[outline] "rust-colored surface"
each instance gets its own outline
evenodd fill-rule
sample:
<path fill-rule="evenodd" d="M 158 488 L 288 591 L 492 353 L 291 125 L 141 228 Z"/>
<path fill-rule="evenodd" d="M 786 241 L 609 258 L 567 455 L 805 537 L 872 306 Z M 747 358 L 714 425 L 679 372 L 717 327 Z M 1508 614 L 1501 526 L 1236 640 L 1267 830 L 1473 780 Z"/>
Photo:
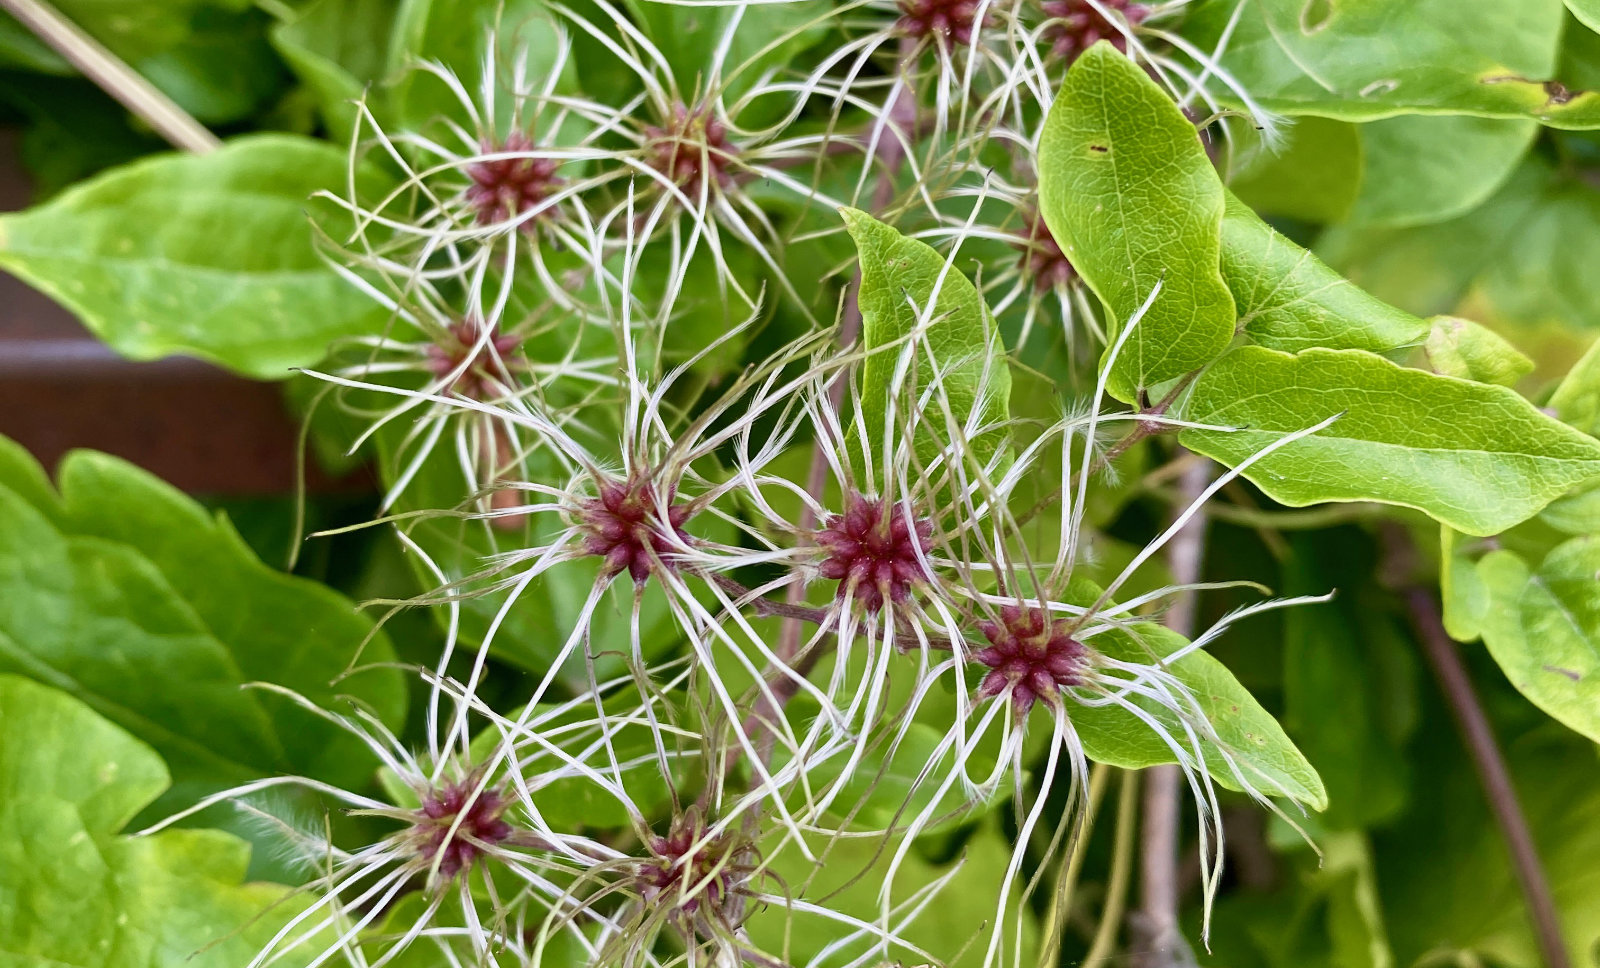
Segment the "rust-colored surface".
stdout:
<path fill-rule="evenodd" d="M 71 448 L 95 448 L 128 459 L 188 492 L 215 495 L 260 495 L 289 492 L 295 485 L 298 427 L 288 415 L 279 385 L 247 381 L 201 361 L 179 358 L 140 363 L 123 360 L 101 344 L 70 314 L 14 277 L 0 273 L 0 433 L 18 440 L 50 469 Z M 17 157 L 15 132 L 0 130 L 0 210 L 16 210 L 27 206 L 31 191 Z M 314 490 L 356 490 L 371 486 L 365 474 L 334 482 L 310 467 L 307 484 Z"/>

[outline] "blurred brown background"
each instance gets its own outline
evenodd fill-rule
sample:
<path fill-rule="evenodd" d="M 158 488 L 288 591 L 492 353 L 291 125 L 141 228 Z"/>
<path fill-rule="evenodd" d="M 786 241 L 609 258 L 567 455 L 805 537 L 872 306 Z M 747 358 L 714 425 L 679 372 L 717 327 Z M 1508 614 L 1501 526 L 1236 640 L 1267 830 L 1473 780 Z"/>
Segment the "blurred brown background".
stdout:
<path fill-rule="evenodd" d="M 283 494 L 294 488 L 298 427 L 287 412 L 280 385 L 247 381 L 201 361 L 177 357 L 142 363 L 126 361 L 98 342 L 71 314 L 15 278 L 0 271 L 0 433 L 19 441 L 51 470 L 62 455 L 73 448 L 92 448 L 126 458 L 188 492 L 224 496 Z M 0 127 L 0 210 L 10 211 L 27 207 L 34 193 L 19 159 L 17 131 Z M 331 480 L 310 465 L 307 485 L 316 491 L 360 489 L 365 479 Z"/>

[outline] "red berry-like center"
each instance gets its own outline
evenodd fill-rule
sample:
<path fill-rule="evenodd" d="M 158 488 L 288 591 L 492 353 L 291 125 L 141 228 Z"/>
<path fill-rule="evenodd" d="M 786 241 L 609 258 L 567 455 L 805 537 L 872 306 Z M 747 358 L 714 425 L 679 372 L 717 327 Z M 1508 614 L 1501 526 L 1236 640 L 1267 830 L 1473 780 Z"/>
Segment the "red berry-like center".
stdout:
<path fill-rule="evenodd" d="M 914 584 L 928 578 L 922 558 L 929 549 L 933 525 L 926 519 L 912 520 L 902 505 L 882 499 L 870 499 L 858 494 L 851 495 L 844 513 L 828 517 L 815 539 L 826 556 L 819 569 L 822 577 L 839 581 L 838 598 L 854 597 L 869 613 L 881 610 L 886 600 L 896 604 L 905 603 Z"/>
<path fill-rule="evenodd" d="M 627 569 L 637 583 L 646 581 L 658 561 L 668 563 L 667 555 L 674 544 L 689 541 L 691 537 L 681 528 L 692 513 L 690 505 L 673 502 L 670 492 L 665 502 L 658 501 L 655 487 L 647 479 L 627 482 L 608 481 L 601 485 L 598 496 L 582 502 L 581 523 L 586 532 L 585 547 L 589 553 L 602 557 L 606 571 L 613 575 Z"/>
<path fill-rule="evenodd" d="M 1052 618 L 1042 607 L 1007 605 L 1000 608 L 999 621 L 979 621 L 978 628 L 991 644 L 973 655 L 975 660 L 991 669 L 979 687 L 979 697 L 990 698 L 1001 695 L 1009 688 L 1011 701 L 1019 713 L 1026 712 L 1037 699 L 1056 700 L 1059 688 L 1080 685 L 1088 666 L 1088 649 L 1068 634 L 1068 621 Z"/>
<path fill-rule="evenodd" d="M 1099 40 L 1108 39 L 1119 50 L 1126 52 L 1126 36 L 1109 19 L 1086 0 L 1043 0 L 1041 7 L 1049 22 L 1043 35 L 1056 54 L 1072 59 Z M 1137 25 L 1149 15 L 1150 9 L 1146 4 L 1123 0 L 1099 0 L 1101 7 L 1118 12 L 1129 27 Z"/>
<path fill-rule="evenodd" d="M 916 38 L 942 37 L 951 45 L 967 46 L 971 44 L 975 31 L 988 23 L 987 13 L 981 22 L 978 18 L 980 0 L 899 0 L 900 16 L 896 23 L 896 29 L 903 34 Z"/>
<path fill-rule="evenodd" d="M 477 782 L 468 780 L 458 784 L 450 783 L 424 794 L 421 808 L 415 812 L 411 833 L 418 855 L 431 864 L 437 860 L 439 874 L 448 880 L 470 867 L 491 848 L 509 838 L 514 828 L 501 817 L 509 802 L 502 794 L 489 790 L 477 792 Z"/>
<path fill-rule="evenodd" d="M 737 157 L 737 148 L 729 141 L 727 125 L 717 117 L 711 107 L 700 107 L 692 110 L 681 103 L 673 105 L 671 117 L 663 125 L 646 127 L 644 148 L 647 162 L 693 199 L 710 188 L 707 180 L 724 189 L 733 183 L 732 167 Z"/>
<path fill-rule="evenodd" d="M 494 158 L 476 161 L 466 166 L 466 173 L 471 183 L 466 190 L 466 199 L 476 212 L 478 223 L 486 225 L 511 219 L 531 211 L 544 203 L 561 183 L 556 173 L 561 163 L 559 159 L 527 157 Z M 534 151 L 534 144 L 525 134 L 513 133 L 498 146 L 484 145 L 485 154 L 501 154 Z"/>
<path fill-rule="evenodd" d="M 1031 279 L 1037 289 L 1047 291 L 1069 283 L 1076 277 L 1076 272 L 1041 216 L 1037 212 L 1029 213 L 1023 236 L 1013 244 L 1021 253 L 1018 264 L 1025 278 Z"/>
<path fill-rule="evenodd" d="M 491 334 L 486 345 L 480 346 L 483 334 L 481 321 L 470 317 L 452 325 L 441 340 L 427 347 L 428 365 L 431 372 L 441 377 L 456 373 L 455 379 L 447 389 L 469 399 L 484 400 L 497 395 L 496 387 L 510 381 L 505 359 L 520 343 L 520 338 L 497 333 Z"/>
<path fill-rule="evenodd" d="M 692 916 L 703 911 L 718 911 L 733 891 L 735 875 L 727 857 L 727 845 L 719 839 L 704 840 L 704 824 L 692 813 L 676 819 L 666 837 L 651 837 L 649 845 L 652 856 L 641 867 L 642 896 L 646 903 L 668 903 L 680 914 Z"/>

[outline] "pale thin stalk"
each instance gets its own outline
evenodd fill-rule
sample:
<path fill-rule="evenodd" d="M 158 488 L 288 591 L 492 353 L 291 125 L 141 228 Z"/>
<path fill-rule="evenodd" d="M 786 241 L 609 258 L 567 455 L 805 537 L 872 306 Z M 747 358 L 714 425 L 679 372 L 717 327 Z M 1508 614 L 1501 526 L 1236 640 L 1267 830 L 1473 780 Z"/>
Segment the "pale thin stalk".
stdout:
<path fill-rule="evenodd" d="M 1117 827 L 1113 849 L 1113 861 L 1101 918 L 1089 951 L 1079 968 L 1100 968 L 1110 962 L 1119 923 L 1125 908 L 1131 874 L 1139 801 L 1138 792 L 1139 774 L 1132 771 L 1123 771 L 1118 803 Z"/>
<path fill-rule="evenodd" d="M 196 154 L 204 154 L 216 150 L 222 144 L 214 135 L 157 88 L 97 41 L 43 0 L 0 0 L 0 7 L 13 15 L 34 34 L 176 148 Z"/>
<path fill-rule="evenodd" d="M 1144 953 L 1141 962 L 1149 968 L 1164 968 L 1189 961 L 1178 927 L 1178 864 L 1180 809 L 1182 784 L 1177 765 L 1162 765 L 1150 769 L 1143 805 L 1144 830 L 1141 863 L 1141 902 L 1139 927 Z M 1206 514 L 1203 508 L 1197 508 L 1168 545 L 1168 565 L 1177 587 L 1195 585 L 1200 579 L 1205 547 Z M 1163 624 L 1186 638 L 1193 634 L 1198 596 L 1191 589 L 1174 597 Z M 1180 480 L 1179 507 L 1194 506 L 1209 486 L 1212 466 L 1202 460 L 1189 465 Z"/>

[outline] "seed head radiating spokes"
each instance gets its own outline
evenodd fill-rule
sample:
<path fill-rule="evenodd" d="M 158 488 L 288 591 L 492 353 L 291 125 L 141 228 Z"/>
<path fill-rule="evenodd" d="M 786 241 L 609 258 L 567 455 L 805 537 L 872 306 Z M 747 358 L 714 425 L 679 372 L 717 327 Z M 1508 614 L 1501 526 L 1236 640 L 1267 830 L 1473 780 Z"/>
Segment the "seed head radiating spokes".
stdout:
<path fill-rule="evenodd" d="M 845 512 L 829 516 L 815 539 L 826 556 L 819 567 L 821 577 L 839 581 L 838 598 L 855 597 L 867 611 L 876 612 L 883 608 L 885 600 L 898 604 L 905 603 L 913 585 L 928 580 L 923 561 L 929 551 L 933 525 L 926 519 L 913 520 L 899 504 L 854 494 L 847 499 Z"/>
<path fill-rule="evenodd" d="M 990 645 L 972 654 L 973 660 L 990 668 L 978 691 L 978 698 L 991 698 L 1007 693 L 1019 716 L 1025 716 L 1036 700 L 1057 701 L 1059 688 L 1082 685 L 1087 662 L 1087 649 L 1072 636 L 1073 622 L 1055 618 L 1043 608 L 1021 604 L 1001 605 L 997 618 L 980 621 L 977 626 Z"/>
<path fill-rule="evenodd" d="M 658 565 L 671 567 L 670 544 L 688 544 L 692 539 L 683 527 L 694 510 L 690 504 L 673 502 L 668 494 L 665 500 L 659 498 L 648 476 L 629 481 L 608 480 L 600 484 L 598 496 L 582 501 L 579 517 L 585 535 L 584 544 L 587 551 L 602 558 L 607 572 L 613 574 L 627 570 L 636 582 L 644 582 Z"/>
<path fill-rule="evenodd" d="M 465 172 L 470 182 L 465 191 L 466 201 L 474 207 L 481 226 L 516 220 L 525 214 L 535 216 L 521 222 L 522 231 L 532 231 L 537 223 L 537 216 L 548 210 L 546 203 L 563 181 L 556 175 L 562 164 L 560 159 L 534 155 L 535 145 L 530 137 L 520 132 L 514 132 L 497 144 L 483 145 L 483 157 L 466 165 Z"/>

